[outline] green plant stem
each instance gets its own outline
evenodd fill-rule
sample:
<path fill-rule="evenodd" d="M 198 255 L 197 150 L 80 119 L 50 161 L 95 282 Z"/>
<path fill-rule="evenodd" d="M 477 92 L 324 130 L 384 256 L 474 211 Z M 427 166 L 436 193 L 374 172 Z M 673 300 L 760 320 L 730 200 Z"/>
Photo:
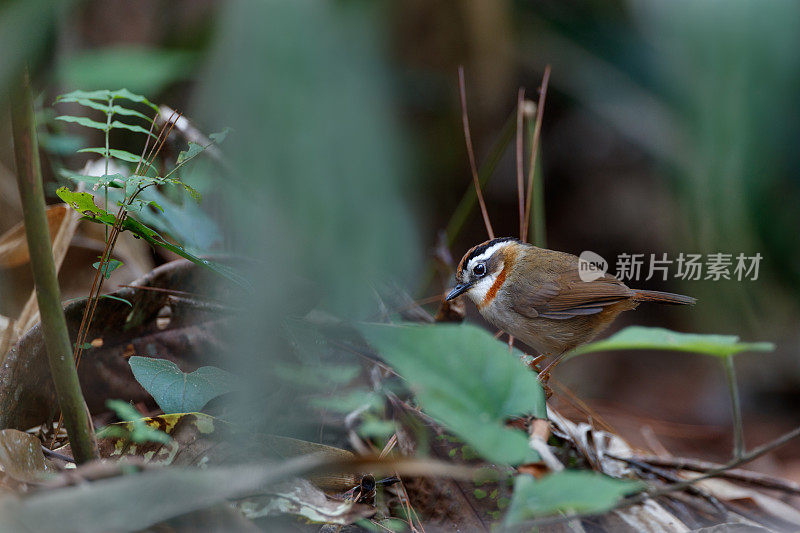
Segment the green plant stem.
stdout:
<path fill-rule="evenodd" d="M 105 161 L 105 170 L 104 175 L 108 176 L 109 171 L 110 153 L 110 135 L 111 123 L 113 115 L 113 97 L 109 96 L 107 104 L 108 106 L 107 117 L 107 121 L 105 133 L 105 153 L 104 157 Z M 108 211 L 108 184 L 103 186 L 104 192 L 104 210 Z M 104 226 L 105 232 L 104 232 L 106 243 L 108 240 L 108 227 Z"/>
<path fill-rule="evenodd" d="M 731 401 L 734 429 L 734 458 L 738 459 L 742 457 L 745 451 L 744 443 L 743 428 L 740 400 L 733 359 L 733 356 L 728 356 L 723 358 L 723 363 L 725 367 L 728 387 Z"/>
<path fill-rule="evenodd" d="M 26 234 L 44 337 L 52 376 L 74 457 L 78 464 L 97 458 L 96 442 L 80 387 L 66 322 L 61 304 L 60 291 L 52 251 L 45 206 L 34 111 L 28 72 L 24 71 L 20 85 L 15 90 L 11 102 L 11 110 L 14 150 L 18 184 L 22 204 Z"/>
<path fill-rule="evenodd" d="M 540 157 L 537 155 L 534 161 L 534 167 L 532 170 L 532 198 L 530 214 L 530 226 L 533 230 L 529 232 L 528 238 L 531 243 L 542 248 L 546 248 L 545 204 L 544 199 L 544 189 Z M 534 140 L 535 119 L 529 118 L 527 121 L 528 130 L 530 138 Z M 530 149 L 532 151 L 536 149 L 532 141 Z"/>

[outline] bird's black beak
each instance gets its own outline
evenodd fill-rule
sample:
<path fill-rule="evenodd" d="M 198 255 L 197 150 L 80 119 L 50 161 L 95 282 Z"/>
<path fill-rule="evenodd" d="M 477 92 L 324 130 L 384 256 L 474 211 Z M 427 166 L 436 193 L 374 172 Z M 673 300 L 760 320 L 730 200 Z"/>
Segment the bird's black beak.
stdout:
<path fill-rule="evenodd" d="M 459 296 L 470 289 L 473 283 L 462 283 L 456 285 L 446 297 L 444 301 L 449 301 Z"/>

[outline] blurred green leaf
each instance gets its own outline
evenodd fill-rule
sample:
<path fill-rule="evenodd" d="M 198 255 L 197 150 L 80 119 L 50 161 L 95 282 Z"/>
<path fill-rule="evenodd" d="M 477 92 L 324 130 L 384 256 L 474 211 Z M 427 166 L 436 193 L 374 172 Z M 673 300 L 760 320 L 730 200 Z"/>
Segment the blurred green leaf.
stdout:
<path fill-rule="evenodd" d="M 77 90 L 57 96 L 56 98 L 56 102 L 78 102 L 84 100 L 88 100 L 92 101 L 96 100 L 105 101 L 111 98 L 111 91 L 107 89 L 100 90 L 88 91 L 81 90 Z"/>
<path fill-rule="evenodd" d="M 368 437 L 389 438 L 397 429 L 394 421 L 388 420 L 382 420 L 372 417 L 370 417 L 361 424 L 358 428 L 358 434 L 364 437 Z"/>
<path fill-rule="evenodd" d="M 144 422 L 144 417 L 135 408 L 125 401 L 119 400 L 107 400 L 106 406 L 113 410 L 121 420 L 131 423 L 132 429 L 128 430 L 120 426 L 110 425 L 97 432 L 97 438 L 120 437 L 127 438 L 134 442 L 140 443 L 149 442 L 157 442 L 165 444 L 171 444 L 172 438 L 162 431 L 153 428 L 149 426 Z"/>
<path fill-rule="evenodd" d="M 98 88 L 113 86 L 122 86 L 130 88 L 135 93 L 153 94 L 157 93 L 170 84 L 187 78 L 194 69 L 198 55 L 193 52 L 152 48 L 122 46 L 84 52 L 66 59 L 60 67 L 58 71 L 64 85 L 73 87 Z"/>
<path fill-rule="evenodd" d="M 76 98 L 71 98 L 57 99 L 57 102 L 73 102 L 89 108 L 101 111 L 106 114 L 110 112 L 116 114 L 127 116 L 133 116 L 152 122 L 152 118 L 137 111 L 118 105 L 107 106 L 107 104 L 99 102 L 86 98 L 74 97 Z"/>
<path fill-rule="evenodd" d="M 646 486 L 641 482 L 617 479 L 591 471 L 564 470 L 560 472 L 551 474 L 537 480 L 532 476 L 523 474 L 516 477 L 511 504 L 505 520 L 507 525 L 544 515 L 562 512 L 600 513 L 613 507 L 622 497 L 639 491 Z"/>
<path fill-rule="evenodd" d="M 180 152 L 177 159 L 176 164 L 181 165 L 203 152 L 205 148 L 201 145 L 193 142 L 189 142 L 188 150 Z"/>
<path fill-rule="evenodd" d="M 122 261 L 111 259 L 105 263 L 103 270 L 103 276 L 107 279 L 109 278 L 112 272 L 123 265 Z M 98 269 L 100 268 L 100 260 L 92 264 L 93 268 Z"/>
<path fill-rule="evenodd" d="M 221 131 L 209 134 L 209 138 L 216 144 L 221 144 L 225 140 L 227 136 L 232 130 L 228 126 Z"/>
<path fill-rule="evenodd" d="M 739 337 L 732 335 L 698 334 L 681 333 L 662 328 L 653 328 L 637 326 L 630 326 L 606 339 L 581 346 L 573 351 L 570 357 L 600 351 L 639 349 L 666 350 L 691 352 L 722 357 L 728 357 L 744 351 L 758 351 L 765 352 L 774 350 L 774 344 L 767 342 L 757 342 L 753 343 L 739 342 Z"/>
<path fill-rule="evenodd" d="M 139 163 L 141 156 L 129 152 L 124 150 L 116 149 L 109 149 L 108 152 L 112 157 L 128 162 L 135 163 Z M 83 153 L 87 152 L 100 154 L 105 156 L 106 152 L 106 149 L 102 147 L 93 147 L 91 148 L 86 148 L 79 150 L 79 153 Z"/>
<path fill-rule="evenodd" d="M 423 408 L 427 413 L 441 422 L 490 461 L 517 464 L 539 459 L 529 447 L 527 437 L 523 432 L 505 427 L 505 422 L 510 416 L 529 415 L 546 418 L 545 396 L 536 375 L 519 361 L 520 353 L 510 354 L 507 345 L 496 340 L 486 331 L 473 325 L 405 325 L 365 324 L 358 327 L 367 340 L 409 383 Z"/>
<path fill-rule="evenodd" d="M 115 188 L 122 188 L 123 186 L 121 182 L 124 182 L 125 178 L 124 176 L 118 173 L 100 176 L 89 176 L 64 169 L 59 169 L 59 175 L 75 182 L 81 182 L 103 186 L 107 185 L 108 187 Z"/>
<path fill-rule="evenodd" d="M 265 464 L 261 463 L 231 466 L 210 466 L 205 469 L 175 467 L 143 471 L 54 490 L 39 491 L 24 498 L 4 495 L 0 497 L 0 531 L 74 532 L 97 533 L 112 531 L 140 531 L 167 519 L 233 499 L 248 496 L 285 478 L 302 475 L 312 468 L 321 466 L 324 459 L 301 457 L 278 464 Z"/>
<path fill-rule="evenodd" d="M 358 409 L 366 407 L 369 410 L 376 410 L 382 408 L 383 404 L 383 398 L 377 393 L 373 391 L 365 389 L 355 389 L 341 395 L 310 398 L 310 404 L 316 408 L 347 414 Z"/>
<path fill-rule="evenodd" d="M 100 130 L 105 131 L 108 129 L 106 122 L 100 122 L 92 120 L 86 117 L 81 117 L 65 115 L 55 117 L 56 120 L 64 121 L 65 122 L 76 123 L 83 126 Z"/>
<path fill-rule="evenodd" d="M 134 356 L 128 359 L 135 378 L 156 401 L 165 414 L 193 412 L 199 411 L 212 399 L 235 389 L 236 378 L 232 374 L 216 367 L 204 366 L 190 373 L 183 373 L 175 363 L 164 359 Z"/>
<path fill-rule="evenodd" d="M 104 131 L 108 131 L 112 129 L 125 129 L 131 131 L 148 135 L 155 138 L 157 136 L 141 126 L 128 124 L 117 120 L 113 121 L 109 124 L 92 120 L 86 117 L 80 117 L 68 115 L 55 116 L 55 119 L 66 122 L 75 123 L 87 127 Z M 138 162 L 138 157 L 137 160 L 133 162 Z"/>

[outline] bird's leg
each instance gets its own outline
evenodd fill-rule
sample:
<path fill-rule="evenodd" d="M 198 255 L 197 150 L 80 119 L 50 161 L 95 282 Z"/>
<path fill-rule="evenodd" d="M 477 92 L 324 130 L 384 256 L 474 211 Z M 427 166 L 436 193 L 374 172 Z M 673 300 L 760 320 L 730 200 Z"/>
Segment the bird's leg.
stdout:
<path fill-rule="evenodd" d="M 508 340 L 508 344 L 510 353 L 513 353 L 514 341 L 514 337 L 511 335 L 509 335 Z"/>
<path fill-rule="evenodd" d="M 538 373 L 538 378 L 541 383 L 545 384 L 549 381 L 550 375 L 552 371 L 562 360 L 567 352 L 565 351 L 558 355 L 547 365 Z"/>
<path fill-rule="evenodd" d="M 538 374 L 540 372 L 538 368 L 537 368 L 539 364 L 540 363 L 545 359 L 548 357 L 544 354 L 542 354 L 535 356 L 528 364 L 528 366 Z"/>

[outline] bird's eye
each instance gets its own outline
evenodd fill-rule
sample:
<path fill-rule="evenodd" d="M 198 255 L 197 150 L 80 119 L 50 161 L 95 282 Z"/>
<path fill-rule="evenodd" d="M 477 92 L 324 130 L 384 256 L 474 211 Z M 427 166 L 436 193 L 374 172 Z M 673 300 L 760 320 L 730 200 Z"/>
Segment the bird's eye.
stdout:
<path fill-rule="evenodd" d="M 486 271 L 486 267 L 484 263 L 479 263 L 473 267 L 473 274 L 477 276 L 481 276 L 485 275 Z"/>

